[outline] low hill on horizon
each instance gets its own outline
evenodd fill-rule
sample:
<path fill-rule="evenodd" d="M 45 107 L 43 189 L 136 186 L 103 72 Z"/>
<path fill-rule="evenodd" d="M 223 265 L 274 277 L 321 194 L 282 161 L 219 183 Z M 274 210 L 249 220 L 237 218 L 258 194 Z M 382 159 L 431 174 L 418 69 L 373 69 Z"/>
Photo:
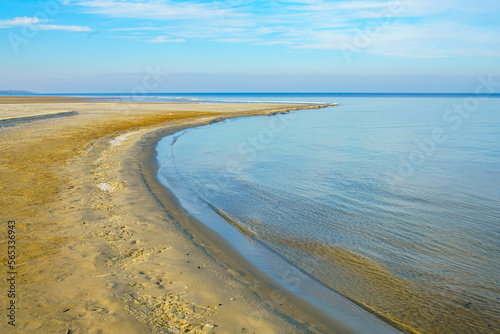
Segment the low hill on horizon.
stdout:
<path fill-rule="evenodd" d="M 34 93 L 30 91 L 22 90 L 0 90 L 0 95 L 33 95 Z"/>

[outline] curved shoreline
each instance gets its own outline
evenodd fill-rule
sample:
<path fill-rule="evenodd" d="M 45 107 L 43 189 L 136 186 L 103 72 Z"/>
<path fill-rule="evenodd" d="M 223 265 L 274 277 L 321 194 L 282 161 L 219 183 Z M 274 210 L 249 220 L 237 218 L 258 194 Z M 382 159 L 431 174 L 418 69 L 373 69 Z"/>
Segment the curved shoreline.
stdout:
<path fill-rule="evenodd" d="M 270 277 L 249 262 L 245 257 L 240 254 L 219 234 L 185 210 L 172 190 L 164 186 L 158 179 L 158 165 L 156 149 L 158 142 L 166 137 L 174 135 L 185 130 L 207 125 L 226 120 L 232 119 L 232 117 L 219 117 L 207 122 L 159 129 L 142 137 L 137 148 L 142 147 L 142 156 L 139 160 L 139 173 L 148 189 L 164 210 L 172 214 L 174 219 L 196 246 L 215 261 L 220 261 L 225 265 L 238 272 L 244 271 L 255 280 L 255 293 L 268 304 L 268 311 L 279 315 L 299 329 L 308 332 L 333 332 L 352 333 L 356 332 L 341 324 L 332 320 L 332 318 L 318 309 L 315 309 L 315 314 L 311 312 L 310 305 L 302 298 L 288 290 L 274 279 Z M 294 319 L 303 317 L 302 324 Z M 252 330 L 259 330 L 258 326 Z M 252 116 L 240 116 L 239 118 Z M 282 306 L 287 303 L 287 307 Z"/>
<path fill-rule="evenodd" d="M 154 161 L 149 161 L 149 169 L 154 171 L 155 177 L 149 176 L 147 181 L 155 183 L 156 187 L 163 188 L 167 195 L 166 201 L 174 202 L 176 206 L 181 208 L 182 220 L 187 220 L 194 226 L 195 232 L 204 235 L 209 235 L 216 246 L 234 254 L 231 258 L 253 274 L 270 289 L 295 303 L 296 308 L 307 314 L 321 328 L 325 331 L 336 329 L 341 332 L 364 333 L 400 333 L 396 328 L 391 326 L 391 322 L 388 318 L 381 320 L 380 315 L 375 314 L 343 296 L 339 295 L 280 256 L 274 251 L 259 241 L 245 235 L 221 213 L 206 203 L 206 210 L 198 205 L 196 211 L 204 211 L 198 214 L 190 212 L 183 206 L 180 200 L 165 181 L 159 180 L 159 163 L 157 156 Z M 162 140 L 173 138 L 172 146 L 175 141 L 175 134 L 185 130 L 181 129 L 159 139 L 155 138 L 152 142 L 157 144 L 148 149 L 156 149 L 156 157 L 159 151 L 158 146 Z M 227 230 L 232 228 L 232 232 Z"/>
<path fill-rule="evenodd" d="M 166 330 L 188 330 L 194 333 L 221 333 L 250 332 L 250 328 L 257 328 L 258 332 L 285 333 L 324 332 L 286 301 L 262 295 L 261 282 L 234 260 L 230 267 L 222 259 L 230 259 L 234 254 L 226 254 L 212 243 L 177 220 L 179 209 L 174 202 L 159 201 L 155 196 L 164 197 L 166 192 L 143 180 L 148 177 L 148 162 L 152 161 L 151 139 L 157 135 L 226 118 L 267 114 L 288 109 L 303 109 L 305 105 L 197 105 L 187 104 L 163 105 L 103 103 L 53 104 L 52 103 L 8 105 L 2 109 L 5 114 L 23 112 L 38 114 L 48 109 L 55 111 L 75 110 L 79 114 L 69 117 L 44 119 L 0 129 L 0 136 L 2 140 L 0 165 L 9 181 L 0 191 L 0 200 L 5 204 L 0 211 L 0 220 L 16 220 L 22 254 L 19 266 L 19 319 L 15 333 L 58 332 L 87 333 L 100 330 L 106 333 L 159 333 Z"/>
<path fill-rule="evenodd" d="M 38 104 L 6 104 L 2 110 L 5 116 L 35 116 L 32 122 L 19 122 L 0 130 L 2 157 L 0 167 L 13 173 L 5 175 L 10 181 L 2 190 L 0 199 L 7 204 L 0 213 L 1 219 L 17 221 L 22 257 L 20 262 L 19 305 L 26 305 L 19 313 L 20 322 L 15 332 L 24 333 L 55 331 L 83 333 L 99 330 L 108 333 L 160 333 L 166 329 L 183 329 L 195 333 L 216 332 L 229 333 L 242 332 L 289 333 L 354 332 L 319 312 L 312 312 L 307 304 L 262 273 L 225 245 L 223 239 L 185 211 L 170 191 L 164 188 L 156 178 L 156 143 L 165 136 L 185 129 L 229 119 L 323 107 L 319 105 L 175 104 L 131 104 L 82 102 L 53 104 L 45 101 Z M 37 117 L 48 113 L 76 112 L 72 117 Z"/>

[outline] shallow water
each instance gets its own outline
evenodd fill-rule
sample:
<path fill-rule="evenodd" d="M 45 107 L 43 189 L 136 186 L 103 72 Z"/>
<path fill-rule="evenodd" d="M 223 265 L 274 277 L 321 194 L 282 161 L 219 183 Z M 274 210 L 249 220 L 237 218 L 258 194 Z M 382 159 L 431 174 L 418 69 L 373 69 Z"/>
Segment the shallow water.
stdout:
<path fill-rule="evenodd" d="M 160 175 L 172 190 L 186 189 L 193 200 L 188 210 L 197 211 L 196 201 L 208 204 L 244 233 L 262 242 L 288 261 L 340 294 L 408 330 L 429 333 L 456 332 L 476 332 L 491 333 L 499 331 L 500 305 L 500 99 L 496 98 L 410 96 L 411 97 L 305 96 L 273 96 L 273 100 L 301 101 L 315 99 L 319 102 L 339 102 L 340 106 L 269 117 L 245 118 L 189 130 L 164 140 L 158 156 L 163 157 Z M 253 100 L 262 100 L 266 96 L 253 96 Z"/>

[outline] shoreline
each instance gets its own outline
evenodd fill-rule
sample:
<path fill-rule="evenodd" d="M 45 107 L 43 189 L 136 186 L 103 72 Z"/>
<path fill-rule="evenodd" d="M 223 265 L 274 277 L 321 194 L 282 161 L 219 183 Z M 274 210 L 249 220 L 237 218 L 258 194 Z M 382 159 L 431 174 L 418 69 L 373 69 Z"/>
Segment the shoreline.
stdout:
<path fill-rule="evenodd" d="M 282 112 L 288 109 L 305 109 L 303 105 L 225 105 L 226 111 L 217 110 L 221 105 L 177 104 L 168 118 L 158 111 L 143 112 L 152 106 L 143 103 L 139 114 L 136 110 L 123 115 L 117 103 L 102 103 L 97 107 L 85 102 L 67 106 L 58 103 L 59 109 L 69 107 L 78 113 L 68 117 L 44 119 L 1 129 L 4 156 L 1 167 L 10 173 L 5 174 L 12 181 L 2 188 L 2 220 L 16 219 L 20 249 L 16 332 L 65 331 L 75 333 L 95 332 L 99 329 L 107 333 L 125 333 L 160 332 L 166 329 L 190 330 L 195 333 L 220 332 L 225 333 L 244 332 L 256 327 L 259 331 L 281 333 L 322 332 L 306 315 L 296 311 L 269 306 L 277 300 L 265 299 L 259 294 L 262 284 L 254 275 L 231 261 L 230 267 L 222 258 L 231 258 L 178 222 L 174 213 L 178 209 L 171 201 L 165 210 L 155 197 L 164 192 L 151 191 L 150 186 L 138 177 L 149 178 L 146 166 L 151 163 L 152 153 L 145 144 L 152 145 L 152 133 L 158 131 L 164 136 L 167 132 L 228 118 Z M 14 134 L 27 139 L 20 143 L 12 139 Z M 118 138 L 118 144 L 114 146 L 109 142 Z M 55 105 L 43 105 L 51 110 Z M 245 109 L 234 112 L 236 106 Z M 167 109 L 174 106 L 165 104 Z"/>
<path fill-rule="evenodd" d="M 138 161 L 140 173 L 148 189 L 162 207 L 175 216 L 175 220 L 198 248 L 216 261 L 240 273 L 251 276 L 246 280 L 254 280 L 261 286 L 252 291 L 259 295 L 260 299 L 267 301 L 270 312 L 277 312 L 282 317 L 293 323 L 294 317 L 287 316 L 292 313 L 298 313 L 293 308 L 299 309 L 304 314 L 300 315 L 306 319 L 308 324 L 312 320 L 321 319 L 321 324 L 317 322 L 313 325 L 295 323 L 295 326 L 307 332 L 326 332 L 333 328 L 325 325 L 332 325 L 331 319 L 321 314 L 311 317 L 310 311 L 307 311 L 303 304 L 289 309 L 280 311 L 283 307 L 274 304 L 278 300 L 280 305 L 300 301 L 297 297 L 289 293 L 285 293 L 281 287 L 277 286 L 275 282 L 250 264 L 245 258 L 235 252 L 219 234 L 194 217 L 182 206 L 172 190 L 161 184 L 157 177 L 158 165 L 156 158 L 156 147 L 159 141 L 165 137 L 174 135 L 185 130 L 209 124 L 192 124 L 173 129 L 161 129 L 147 137 L 141 147 L 147 147 L 142 151 L 143 157 Z M 245 328 L 251 332 L 259 329 L 259 325 L 255 327 Z M 351 332 L 337 324 L 337 328 L 343 332 Z M 271 300 L 269 296 L 273 296 L 275 300 Z"/>
<path fill-rule="evenodd" d="M 405 328 L 397 323 L 332 290 L 316 279 L 297 267 L 260 241 L 252 238 L 227 218 L 224 214 L 207 204 L 205 210 L 198 205 L 195 211 L 209 211 L 202 213 L 192 213 L 184 207 L 171 188 L 158 179 L 158 161 L 156 157 L 158 152 L 153 151 L 161 140 L 174 137 L 176 133 L 184 132 L 185 128 L 163 135 L 151 141 L 153 145 L 150 149 L 155 153 L 150 156 L 147 171 L 154 171 L 147 183 L 152 183 L 159 188 L 157 191 L 167 193 L 164 201 L 172 203 L 181 210 L 180 214 L 194 226 L 194 233 L 200 235 L 209 235 L 207 242 L 215 244 L 217 248 L 228 250 L 232 261 L 240 264 L 247 270 L 253 273 L 259 280 L 267 285 L 267 289 L 290 301 L 318 325 L 326 332 L 334 329 L 343 333 L 398 333 Z M 191 206 L 197 204 L 187 203 Z M 269 291 L 264 294 L 269 295 Z"/>

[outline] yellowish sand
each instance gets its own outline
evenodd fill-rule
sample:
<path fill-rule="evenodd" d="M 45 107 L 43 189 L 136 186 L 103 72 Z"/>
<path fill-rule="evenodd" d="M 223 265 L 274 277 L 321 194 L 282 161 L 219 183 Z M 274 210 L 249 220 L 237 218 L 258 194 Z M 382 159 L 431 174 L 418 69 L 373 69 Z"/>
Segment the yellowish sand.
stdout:
<path fill-rule="evenodd" d="M 181 213 L 170 196 L 155 181 L 152 152 L 156 141 L 163 136 L 185 127 L 207 124 L 215 119 L 263 114 L 279 111 L 307 108 L 303 105 L 96 103 L 83 100 L 69 101 L 65 98 L 0 98 L 0 221 L 2 225 L 0 244 L 2 264 L 7 260 L 7 221 L 15 219 L 17 240 L 16 327 L 7 326 L 6 311 L 1 311 L 0 333 L 296 333 L 321 331 L 307 315 L 288 303 L 285 296 L 276 293 L 235 261 L 231 255 L 193 227 L 188 218 Z M 0 284 L 0 292 L 4 297 L 8 289 L 5 269 Z M 6 310 L 8 299 L 2 298 L 1 310 Z"/>

